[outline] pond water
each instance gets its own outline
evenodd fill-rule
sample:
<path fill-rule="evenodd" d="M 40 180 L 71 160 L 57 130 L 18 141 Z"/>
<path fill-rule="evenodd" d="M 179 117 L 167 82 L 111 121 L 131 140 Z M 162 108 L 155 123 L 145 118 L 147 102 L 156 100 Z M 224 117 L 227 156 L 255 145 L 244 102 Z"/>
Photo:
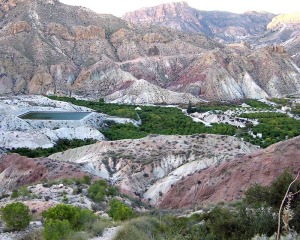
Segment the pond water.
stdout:
<path fill-rule="evenodd" d="M 33 112 L 35 111 L 31 111 L 24 114 L 18 116 L 22 119 L 29 120 L 80 120 L 84 118 L 90 114 L 92 112 L 57 112 L 51 111 L 47 112 L 43 111 L 39 111 Z"/>

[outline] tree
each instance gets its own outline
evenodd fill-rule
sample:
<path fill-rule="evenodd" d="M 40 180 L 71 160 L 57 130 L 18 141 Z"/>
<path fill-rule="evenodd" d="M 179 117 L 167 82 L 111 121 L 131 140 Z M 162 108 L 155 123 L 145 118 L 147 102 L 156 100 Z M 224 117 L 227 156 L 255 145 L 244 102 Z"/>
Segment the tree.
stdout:
<path fill-rule="evenodd" d="M 106 192 L 107 184 L 105 180 L 97 180 L 99 181 L 95 181 L 88 189 L 88 197 L 90 197 L 93 201 L 98 202 L 99 202 L 103 201 L 106 194 Z"/>
<path fill-rule="evenodd" d="M 115 220 L 124 220 L 132 218 L 134 215 L 134 213 L 132 209 L 122 202 L 116 199 L 112 199 L 109 204 L 110 205 L 110 209 L 108 212 L 109 216 L 110 216 Z"/>
<path fill-rule="evenodd" d="M 65 220 L 69 222 L 71 228 L 76 230 L 80 228 L 79 224 L 80 214 L 80 209 L 77 207 L 71 205 L 63 204 L 59 204 L 55 206 L 50 208 L 48 211 L 44 212 L 43 213 L 43 218 L 47 221 L 51 219 L 54 220 L 58 220 L 62 221 Z"/>
<path fill-rule="evenodd" d="M 187 113 L 189 114 L 193 112 L 191 101 L 189 101 L 187 108 Z"/>
<path fill-rule="evenodd" d="M 24 204 L 20 202 L 16 202 L 16 203 L 7 204 L 4 208 L 1 209 L 1 214 L 6 226 L 12 230 L 20 230 L 24 229 L 29 226 L 30 221 L 29 208 Z"/>
<path fill-rule="evenodd" d="M 46 221 L 51 220 L 68 221 L 69 225 L 72 230 L 83 230 L 87 224 L 96 220 L 96 216 L 91 210 L 87 209 L 81 209 L 78 207 L 70 205 L 64 204 L 59 204 L 51 208 L 47 211 L 43 213 L 43 217 Z"/>
<path fill-rule="evenodd" d="M 71 232 L 71 228 L 69 223 L 67 220 L 49 219 L 45 222 L 44 231 L 44 239 L 47 240 L 62 240 L 67 238 L 67 237 Z"/>
<path fill-rule="evenodd" d="M 267 202 L 268 202 L 269 198 L 269 192 L 267 188 L 268 187 L 261 186 L 260 184 L 256 184 L 252 186 L 245 192 L 245 201 L 250 205 L 260 206 L 262 203 Z"/>

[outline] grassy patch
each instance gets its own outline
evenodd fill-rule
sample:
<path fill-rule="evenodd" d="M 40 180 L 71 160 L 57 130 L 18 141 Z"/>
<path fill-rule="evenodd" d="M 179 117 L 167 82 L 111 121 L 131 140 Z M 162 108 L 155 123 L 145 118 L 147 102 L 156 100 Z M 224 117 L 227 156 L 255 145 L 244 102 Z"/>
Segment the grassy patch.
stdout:
<path fill-rule="evenodd" d="M 290 138 L 300 135 L 300 121 L 293 118 L 291 118 L 286 115 L 281 113 L 267 112 L 262 112 L 258 113 L 252 113 L 244 114 L 239 115 L 242 117 L 254 119 L 259 119 L 257 120 L 261 123 L 252 127 L 253 134 L 262 133 L 262 138 L 254 138 L 246 132 L 244 135 L 245 140 L 262 147 L 267 147 L 275 143 L 286 139 L 287 137 Z"/>

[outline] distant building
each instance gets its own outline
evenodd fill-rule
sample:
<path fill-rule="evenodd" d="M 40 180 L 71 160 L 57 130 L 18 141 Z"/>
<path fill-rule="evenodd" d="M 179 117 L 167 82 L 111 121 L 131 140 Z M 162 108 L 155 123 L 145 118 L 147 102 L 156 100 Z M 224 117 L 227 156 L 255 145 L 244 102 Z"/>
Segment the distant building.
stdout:
<path fill-rule="evenodd" d="M 287 106 L 282 106 L 281 110 L 285 112 L 290 112 L 291 110 L 291 108 Z"/>
<path fill-rule="evenodd" d="M 261 139 L 262 139 L 262 133 L 257 133 L 257 135 L 256 136 Z"/>
<path fill-rule="evenodd" d="M 246 108 L 250 108 L 251 106 L 245 103 L 243 103 L 242 102 L 241 107 Z"/>

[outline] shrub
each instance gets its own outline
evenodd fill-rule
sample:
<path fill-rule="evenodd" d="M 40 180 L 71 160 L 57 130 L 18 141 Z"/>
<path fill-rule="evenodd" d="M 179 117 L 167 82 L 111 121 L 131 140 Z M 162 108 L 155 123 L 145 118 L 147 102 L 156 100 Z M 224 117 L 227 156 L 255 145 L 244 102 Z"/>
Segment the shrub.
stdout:
<path fill-rule="evenodd" d="M 118 231 L 114 239 L 116 240 L 120 240 L 124 239 L 128 240 L 139 239 L 143 240 L 158 239 L 176 239 L 175 235 L 166 233 L 167 227 L 166 229 L 165 219 L 158 220 L 158 219 L 154 217 L 144 216 L 145 217 L 141 217 L 133 219 L 125 223 L 122 228 Z M 179 239 L 189 239 L 191 238 L 181 236 L 181 238 L 176 238 Z M 176 231 L 173 227 L 174 226 L 170 226 L 169 230 L 170 230 L 174 229 Z"/>
<path fill-rule="evenodd" d="M 83 185 L 84 184 L 86 184 L 90 185 L 91 181 L 91 177 L 87 175 L 85 175 L 82 180 Z"/>
<path fill-rule="evenodd" d="M 96 221 L 97 217 L 91 210 L 87 209 L 81 209 L 78 221 L 78 225 L 79 225 L 81 230 L 89 229 L 92 228 L 93 223 Z"/>
<path fill-rule="evenodd" d="M 116 196 L 118 193 L 118 189 L 117 188 L 113 186 L 109 186 L 107 189 L 107 195 L 110 196 Z"/>
<path fill-rule="evenodd" d="M 74 230 L 83 230 L 91 222 L 96 220 L 96 216 L 95 215 L 91 210 L 85 209 L 81 209 L 77 207 L 70 205 L 62 204 L 58 204 L 47 211 L 43 212 L 43 216 L 46 220 L 46 221 L 50 219 L 54 220 L 58 220 L 62 221 L 65 220 L 70 224 L 70 228 Z"/>
<path fill-rule="evenodd" d="M 274 207 L 272 208 L 278 209 L 285 194 L 286 190 L 291 182 L 293 181 L 293 177 L 291 173 L 287 171 L 286 171 L 277 177 L 277 179 L 272 182 L 270 186 L 265 187 L 258 184 L 256 184 L 250 187 L 245 193 L 245 200 L 248 204 L 255 205 L 257 206 L 266 203 L 268 207 L 269 206 Z M 299 180 L 298 182 L 294 184 L 290 190 L 292 192 L 296 192 L 300 189 L 300 185 Z M 296 195 L 294 200 L 300 199 Z"/>
<path fill-rule="evenodd" d="M 18 198 L 20 195 L 18 191 L 19 190 L 13 190 L 11 194 L 11 198 L 14 199 L 14 198 Z"/>
<path fill-rule="evenodd" d="M 251 205 L 255 205 L 257 206 L 264 202 L 267 202 L 269 198 L 269 193 L 267 188 L 262 186 L 258 184 L 256 184 L 252 186 L 245 192 L 245 200 L 247 204 Z"/>
<path fill-rule="evenodd" d="M 126 224 L 118 231 L 116 236 L 115 236 L 114 240 L 125 240 L 123 239 L 130 240 L 137 240 L 135 239 L 144 240 L 151 240 L 147 236 L 142 230 L 138 229 L 134 226 L 132 225 Z"/>
<path fill-rule="evenodd" d="M 97 186 L 96 185 L 92 186 L 92 187 L 88 189 L 88 197 L 89 197 L 94 201 L 99 203 L 100 202 L 104 200 L 106 194 L 106 190 L 105 187 L 101 186 Z"/>
<path fill-rule="evenodd" d="M 132 218 L 134 215 L 134 213 L 132 209 L 122 202 L 116 199 L 112 199 L 109 204 L 110 206 L 110 208 L 108 212 L 109 216 L 110 216 L 115 220 L 126 220 Z"/>
<path fill-rule="evenodd" d="M 7 227 L 12 230 L 20 230 L 24 229 L 28 226 L 30 221 L 29 208 L 24 204 L 20 202 L 16 202 L 16 203 L 7 204 L 4 208 L 1 209 L 1 214 L 4 221 Z"/>
<path fill-rule="evenodd" d="M 34 230 L 24 234 L 21 239 L 22 240 L 44 240 L 44 233 L 43 229 L 36 229 Z"/>
<path fill-rule="evenodd" d="M 105 229 L 112 226 L 113 225 L 109 222 L 107 222 L 100 220 L 98 220 L 93 223 L 91 231 L 94 236 L 102 236 L 104 229 Z"/>
<path fill-rule="evenodd" d="M 71 232 L 71 227 L 68 221 L 66 220 L 51 219 L 47 219 L 44 226 L 44 239 L 47 240 L 62 240 L 67 239 L 67 237 Z"/>
<path fill-rule="evenodd" d="M 106 196 L 107 192 L 107 182 L 104 180 L 97 180 L 99 181 L 95 181 L 88 189 L 88 197 L 92 199 L 94 201 L 99 203 L 99 202 L 103 201 L 105 196 Z"/>
<path fill-rule="evenodd" d="M 90 239 L 90 235 L 88 233 L 84 232 L 72 232 L 67 236 L 67 240 L 85 240 Z"/>

